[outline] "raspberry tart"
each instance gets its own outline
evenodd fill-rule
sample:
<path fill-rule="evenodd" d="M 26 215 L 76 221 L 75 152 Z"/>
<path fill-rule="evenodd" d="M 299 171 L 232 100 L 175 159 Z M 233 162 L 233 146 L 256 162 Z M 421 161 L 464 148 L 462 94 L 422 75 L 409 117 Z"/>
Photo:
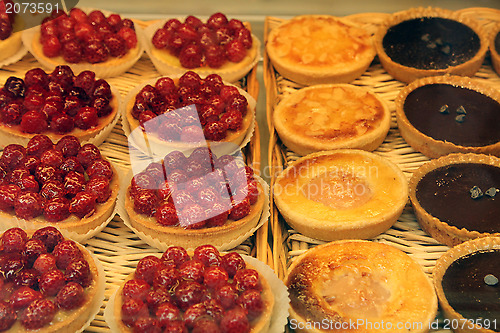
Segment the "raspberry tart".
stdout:
<path fill-rule="evenodd" d="M 190 69 L 204 76 L 213 73 L 219 74 L 225 81 L 234 82 L 245 76 L 255 65 L 259 58 L 260 42 L 251 32 L 248 25 L 236 19 L 229 19 L 223 14 L 219 12 L 212 15 L 204 22 L 194 16 L 188 16 L 183 21 L 175 18 L 153 24 L 145 30 L 149 42 L 146 50 L 158 71 L 163 75 L 181 74 Z"/>
<path fill-rule="evenodd" d="M 418 78 L 448 74 L 472 76 L 478 71 L 484 60 L 489 47 L 488 32 L 478 21 L 449 10 L 428 7 L 430 8 L 414 8 L 391 15 L 381 26 L 375 35 L 375 45 L 379 59 L 385 70 L 397 80 L 409 83 Z"/>
<path fill-rule="evenodd" d="M 249 94 L 234 85 L 224 82 L 218 74 L 212 74 L 202 79 L 196 72 L 189 71 L 180 76 L 175 77 L 163 77 L 144 83 L 129 93 L 126 99 L 125 116 L 125 131 L 131 140 L 144 150 L 144 142 L 150 147 L 153 152 L 164 152 L 166 147 L 186 148 L 199 146 L 207 141 L 211 143 L 232 143 L 232 150 L 245 143 L 248 136 L 252 134 L 254 124 L 256 102 Z"/>
<path fill-rule="evenodd" d="M 191 257 L 183 247 L 170 247 L 163 254 L 161 258 L 151 255 L 140 260 L 134 273 L 132 273 L 118 290 L 115 297 L 112 318 L 119 332 L 127 333 L 132 332 L 206 332 L 263 333 L 268 331 L 275 304 L 275 299 L 269 283 L 260 269 L 250 264 L 242 256 L 235 252 L 221 254 L 213 245 L 203 245 L 196 248 Z"/>
<path fill-rule="evenodd" d="M 22 24 L 17 15 L 13 13 L 7 13 L 6 2 L 8 2 L 12 5 L 12 1 L 1 1 L 0 4 L 0 65 L 6 65 L 18 60 L 23 56 L 26 50 L 23 48 L 20 29 Z"/>
<path fill-rule="evenodd" d="M 291 163 L 276 179 L 273 189 L 276 206 L 288 224 L 303 235 L 325 241 L 341 239 L 365 239 L 374 237 L 390 228 L 401 214 L 408 199 L 408 187 L 406 177 L 397 165 L 376 154 L 356 149 L 339 149 L 330 151 L 309 154 Z"/>
<path fill-rule="evenodd" d="M 5 231 L 1 237 L 2 246 L 0 253 L 0 268 L 2 273 L 0 277 L 0 306 L 2 314 L 0 321 L 0 327 L 7 332 L 30 332 L 34 331 L 52 333 L 75 332 L 84 328 L 86 324 L 97 312 L 104 295 L 104 278 L 94 259 L 86 249 L 74 241 L 67 239 L 54 227 L 45 227 L 32 232 L 27 232 L 19 228 L 12 228 Z"/>
<path fill-rule="evenodd" d="M 30 51 L 43 66 L 51 70 L 61 64 L 69 65 L 76 71 L 91 70 L 96 72 L 97 76 L 103 78 L 120 75 L 133 66 L 143 53 L 142 40 L 142 30 L 131 20 L 122 18 L 117 14 L 105 14 L 99 10 L 83 10 L 79 8 L 72 8 L 68 14 L 60 12 L 56 18 L 45 20 L 40 26 L 26 31 L 23 35 L 23 42 Z"/>
<path fill-rule="evenodd" d="M 205 243 L 210 243 L 219 248 L 227 248 L 230 244 L 234 247 L 242 242 L 258 225 L 262 215 L 266 196 L 263 185 L 255 177 L 252 169 L 244 165 L 241 158 L 230 155 L 217 156 L 207 147 L 196 148 L 187 158 L 180 150 L 168 153 L 163 160 L 151 164 L 144 170 L 134 175 L 126 191 L 125 207 L 129 222 L 132 228 L 159 242 L 163 245 L 176 245 L 191 249 Z"/>
<path fill-rule="evenodd" d="M 280 138 L 288 148 L 301 155 L 306 155 L 313 152 L 324 150 L 331 150 L 341 148 L 356 148 L 370 151 L 376 149 L 384 140 L 389 130 L 391 117 L 391 113 L 385 102 L 374 93 L 364 88 L 346 84 L 331 84 L 329 85 L 316 85 L 295 91 L 282 99 L 273 111 L 273 121 Z"/>
<path fill-rule="evenodd" d="M 284 77 L 303 85 L 335 83 L 349 83 L 364 73 L 374 59 L 376 53 L 371 36 L 368 32 L 347 20 L 327 15 L 302 15 L 283 22 L 269 33 L 266 45 L 266 51 L 276 70 Z"/>
<path fill-rule="evenodd" d="M 66 136 L 62 138 L 55 144 L 45 135 L 37 135 L 28 142 L 27 148 L 13 143 L 5 147 L 0 158 L 0 214 L 4 224 L 11 224 L 31 226 L 37 228 L 47 225 L 51 225 L 81 235 L 85 235 L 99 227 L 109 220 L 113 213 L 119 187 L 118 176 L 112 165 L 101 155 L 99 149 L 93 144 L 81 144 L 75 136 Z"/>
<path fill-rule="evenodd" d="M 417 219 L 423 230 L 440 242 L 449 246 L 454 246 L 468 240 L 488 236 L 500 236 L 500 224 L 497 217 L 500 212 L 500 158 L 494 156 L 479 154 L 449 154 L 422 165 L 413 175 L 410 182 L 410 197 Z"/>
<path fill-rule="evenodd" d="M 433 158 L 453 153 L 479 153 L 500 156 L 500 94 L 498 90 L 489 85 L 480 82 L 472 78 L 450 75 L 427 77 L 416 80 L 401 90 L 396 99 L 396 115 L 398 126 L 402 136 L 411 147 L 427 156 Z"/>
<path fill-rule="evenodd" d="M 119 94 L 105 79 L 97 79 L 94 72 L 85 70 L 75 75 L 69 66 L 62 65 L 57 67 L 50 73 L 46 73 L 42 68 L 35 68 L 26 72 L 24 78 L 12 76 L 6 80 L 0 92 L 0 133 L 4 142 L 25 145 L 35 134 L 43 134 L 56 141 L 66 135 L 76 136 L 81 142 L 88 141 L 98 145 L 103 141 L 106 134 L 106 130 L 110 131 L 118 118 Z"/>
<path fill-rule="evenodd" d="M 405 332 L 420 333 L 428 332 L 430 323 L 435 317 L 437 310 L 437 298 L 432 284 L 418 263 L 403 252 L 387 244 L 365 241 L 344 240 L 332 242 L 309 249 L 292 262 L 285 280 L 290 296 L 290 322 L 293 328 L 301 328 L 300 332 L 330 332 L 334 331 L 360 333 L 389 332 L 401 333 Z"/>

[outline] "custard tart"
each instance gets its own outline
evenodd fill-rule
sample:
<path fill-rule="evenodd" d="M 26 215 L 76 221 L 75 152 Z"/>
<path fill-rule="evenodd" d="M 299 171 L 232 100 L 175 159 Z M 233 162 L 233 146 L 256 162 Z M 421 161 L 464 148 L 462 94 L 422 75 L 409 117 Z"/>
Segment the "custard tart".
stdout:
<path fill-rule="evenodd" d="M 363 74 L 372 62 L 376 53 L 373 44 L 372 37 L 367 31 L 348 21 L 337 17 L 326 15 L 302 15 L 283 22 L 269 33 L 266 45 L 266 50 L 271 61 L 276 70 L 284 77 L 303 85 L 334 83 L 349 83 Z"/>
<path fill-rule="evenodd" d="M 500 193 L 500 158 L 492 156 L 479 154 L 452 154 L 430 161 L 419 168 L 413 175 L 410 181 L 410 197 L 417 219 L 424 230 L 438 241 L 449 246 L 454 246 L 470 239 L 488 236 L 500 236 L 500 224 L 498 218 L 500 211 Z"/>
<path fill-rule="evenodd" d="M 357 239 L 371 238 L 389 229 L 400 215 L 408 199 L 408 190 L 407 181 L 403 173 L 395 164 L 377 154 L 355 149 L 340 149 L 332 151 L 313 153 L 292 162 L 276 179 L 273 190 L 276 204 L 280 212 L 291 227 L 306 236 L 327 241 L 352 238 Z"/>
<path fill-rule="evenodd" d="M 484 61 L 488 47 L 488 33 L 478 21 L 451 11 L 439 8 L 423 8 L 419 7 L 393 14 L 383 23 L 375 35 L 375 47 L 381 63 L 385 70 L 397 80 L 408 83 L 422 77 L 449 74 L 472 76 L 476 73 Z"/>
<path fill-rule="evenodd" d="M 455 152 L 468 153 L 482 153 L 500 156 L 500 92 L 492 87 L 467 77 L 445 75 L 440 77 L 429 77 L 416 80 L 401 90 L 395 101 L 397 122 L 402 136 L 408 144 L 428 157 L 433 158 Z"/>
<path fill-rule="evenodd" d="M 500 305 L 499 301 L 500 293 L 499 289 L 500 267 L 498 263 L 500 259 L 500 237 L 485 237 L 465 242 L 449 250 L 437 260 L 433 273 L 433 279 L 440 305 L 454 332 L 461 333 L 467 332 L 482 333 L 500 332 Z"/>
<path fill-rule="evenodd" d="M 313 152 L 343 148 L 355 148 L 370 151 L 374 150 L 384 141 L 390 126 L 391 113 L 385 102 L 374 93 L 364 88 L 346 84 L 331 84 L 329 85 L 317 85 L 303 88 L 284 97 L 276 107 L 273 114 L 274 125 L 282 141 L 288 148 L 301 155 L 306 155 Z"/>
<path fill-rule="evenodd" d="M 430 324 L 437 312 L 437 298 L 430 280 L 419 265 L 405 253 L 389 245 L 361 240 L 342 240 L 320 245 L 308 250 L 293 261 L 288 271 L 285 283 L 288 287 L 291 302 L 290 317 L 290 326 L 298 332 L 361 332 L 365 333 L 378 332 L 427 332 Z"/>

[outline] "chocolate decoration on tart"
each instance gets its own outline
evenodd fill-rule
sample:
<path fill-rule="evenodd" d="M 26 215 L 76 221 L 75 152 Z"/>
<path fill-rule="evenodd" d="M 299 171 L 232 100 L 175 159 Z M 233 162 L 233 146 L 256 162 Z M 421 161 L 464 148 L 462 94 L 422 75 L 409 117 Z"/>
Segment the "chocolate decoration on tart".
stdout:
<path fill-rule="evenodd" d="M 380 27 L 375 36 L 375 46 L 381 63 L 385 70 L 397 80 L 409 83 L 418 78 L 430 76 L 439 76 L 445 74 L 472 76 L 477 72 L 482 64 L 488 49 L 488 33 L 478 21 L 464 16 L 459 13 L 439 8 L 432 8 L 414 8 L 391 15 Z"/>
<path fill-rule="evenodd" d="M 481 237 L 500 235 L 500 225 L 498 218 L 500 211 L 500 158 L 481 154 L 451 154 L 446 156 L 433 160 L 421 166 L 413 175 L 410 181 L 410 198 L 418 221 L 424 230 L 438 241 L 449 246 L 454 246 L 468 240 Z"/>
<path fill-rule="evenodd" d="M 466 152 L 490 154 L 500 156 L 500 91 L 471 78 L 444 75 L 423 78 L 416 80 L 401 90 L 396 100 L 396 117 L 401 134 L 408 144 L 418 151 L 431 158 L 437 157 L 456 152 Z"/>

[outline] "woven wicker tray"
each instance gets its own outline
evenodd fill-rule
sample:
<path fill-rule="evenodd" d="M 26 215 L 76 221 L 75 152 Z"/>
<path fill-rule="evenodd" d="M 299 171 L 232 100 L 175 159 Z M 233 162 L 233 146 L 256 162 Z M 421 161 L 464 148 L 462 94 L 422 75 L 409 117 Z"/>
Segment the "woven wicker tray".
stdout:
<path fill-rule="evenodd" d="M 104 319 L 103 312 L 109 298 L 124 280 L 135 268 L 139 260 L 149 254 L 159 253 L 159 251 L 149 246 L 124 225 L 121 219 L 117 214 L 104 230 L 85 244 L 88 249 L 94 253 L 104 266 L 107 281 L 104 304 L 101 306 L 101 310 L 85 332 L 109 332 L 110 330 Z M 118 89 L 123 97 L 134 87 L 140 83 L 160 76 L 147 55 L 145 53 L 132 68 L 121 76 L 107 79 L 107 81 Z M 121 122 L 118 122 L 111 133 L 99 147 L 103 155 L 120 167 L 129 168 L 130 164 L 127 139 L 122 129 Z M 234 250 L 240 253 L 253 256 L 267 264 L 272 264 L 272 256 L 268 240 L 268 223 L 266 222 L 255 234 Z M 20 61 L 0 69 L 0 82 L 4 82 L 10 76 L 24 77 L 25 71 L 41 66 L 32 55 L 28 54 Z M 250 142 L 243 150 L 247 165 L 253 167 L 256 173 L 260 175 L 260 165 L 261 157 L 259 128 L 256 123 L 254 134 Z M 259 90 L 259 85 L 256 75 L 257 71 L 256 66 L 250 73 L 236 84 L 243 88 L 257 100 Z M 147 26 L 150 22 L 135 21 L 142 26 Z M 0 143 L 2 149 L 4 144 Z"/>
<path fill-rule="evenodd" d="M 365 74 L 351 83 L 355 85 L 367 87 L 376 93 L 387 102 L 392 113 L 391 128 L 383 144 L 373 152 L 389 159 L 398 165 L 409 179 L 415 170 L 429 159 L 409 146 L 400 135 L 396 122 L 394 101 L 404 83 L 395 80 L 385 71 L 376 58 Z M 375 242 L 382 242 L 393 246 L 405 252 L 422 266 L 423 270 L 430 275 L 437 259 L 450 248 L 433 239 L 420 228 L 409 202 L 401 216 L 391 229 L 371 240 Z M 272 114 L 275 106 L 286 95 L 298 89 L 304 87 L 282 77 L 275 70 L 267 55 L 264 53 L 264 79 L 267 97 L 266 104 L 268 125 L 270 136 L 268 163 L 270 168 L 271 184 L 272 188 L 276 177 L 288 164 L 300 157 L 285 147 L 279 139 L 272 122 Z M 297 257 L 310 248 L 325 242 L 304 236 L 288 226 L 280 214 L 275 205 L 272 205 L 270 221 L 273 238 L 273 258 L 275 271 L 281 279 L 285 278 L 288 265 Z M 379 26 L 390 14 L 376 13 L 363 13 L 345 17 L 345 19 L 354 22 L 363 27 L 373 34 Z M 493 28 L 500 20 L 500 11 L 488 8 L 470 8 L 459 11 L 466 15 L 479 19 L 488 28 Z M 475 78 L 500 89 L 500 77 L 493 71 L 490 59 L 487 58 Z M 270 31 L 284 20 L 268 16 L 265 21 L 264 36 L 265 43 Z M 433 332 L 451 332 L 441 329 Z M 439 327 L 442 328 L 442 320 Z M 273 196 L 271 190 L 271 201 Z"/>

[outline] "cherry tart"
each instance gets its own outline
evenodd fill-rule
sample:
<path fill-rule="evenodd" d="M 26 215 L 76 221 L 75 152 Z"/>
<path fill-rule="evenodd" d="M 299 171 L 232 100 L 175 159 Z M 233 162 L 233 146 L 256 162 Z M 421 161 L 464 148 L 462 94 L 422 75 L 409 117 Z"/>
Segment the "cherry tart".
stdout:
<path fill-rule="evenodd" d="M 6 143 L 16 143 L 25 145 L 35 134 L 43 134 L 55 141 L 60 139 L 64 136 L 70 134 L 82 141 L 89 141 L 99 145 L 104 139 L 103 130 L 111 129 L 111 125 L 117 118 L 119 99 L 119 94 L 103 79 L 97 79 L 93 71 L 83 71 L 75 75 L 69 66 L 61 65 L 49 73 L 40 68 L 35 68 L 26 72 L 24 78 L 12 76 L 7 79 L 0 91 L 0 131 Z"/>
<path fill-rule="evenodd" d="M 234 242 L 241 239 L 240 244 L 259 223 L 265 201 L 265 193 L 262 185 L 254 176 L 253 170 L 244 164 L 241 159 L 230 155 L 224 155 L 218 158 L 209 148 L 202 147 L 195 149 L 188 158 L 181 151 L 173 151 L 166 155 L 162 161 L 152 163 L 143 171 L 133 176 L 126 193 L 125 208 L 129 218 L 130 225 L 135 229 L 167 245 L 176 245 L 191 249 L 208 242 L 220 248 L 225 248 L 229 242 L 235 246 Z"/>
<path fill-rule="evenodd" d="M 12 228 L 5 231 L 1 237 L 0 260 L 0 312 L 0 329 L 4 332 L 75 332 L 83 328 L 101 302 L 100 295 L 104 288 L 103 278 L 99 276 L 99 271 L 93 258 L 85 248 L 70 239 L 65 239 L 61 233 L 54 227 L 45 227 L 29 233 L 19 228 Z"/>
<path fill-rule="evenodd" d="M 111 14 L 107 16 L 100 10 L 89 10 L 85 11 L 79 8 L 72 8 L 68 14 L 63 13 L 54 18 L 45 20 L 40 27 L 26 31 L 23 35 L 23 41 L 30 51 L 44 67 L 52 69 L 60 64 L 66 64 L 79 71 L 90 69 L 97 72 L 100 77 L 106 77 L 117 76 L 133 66 L 143 52 L 143 48 L 141 44 L 141 32 L 131 19 L 123 19 L 119 14 Z"/>
<path fill-rule="evenodd" d="M 16 20 L 16 16 L 13 12 L 12 7 L 10 7 L 10 11 L 7 10 L 6 3 L 9 3 L 9 6 L 13 5 L 13 1 L 4 1 L 6 0 L 0 2 L 0 64 L 5 65 L 10 63 L 15 60 L 7 61 L 12 57 L 13 57 L 23 48 L 22 44 L 21 33 L 19 32 L 21 24 L 20 20 Z"/>
<path fill-rule="evenodd" d="M 118 176 L 112 165 L 100 153 L 99 149 L 93 144 L 81 144 L 75 136 L 65 136 L 54 144 L 47 136 L 37 135 L 28 142 L 27 148 L 13 143 L 5 147 L 0 158 L 0 218 L 16 223 L 33 226 L 37 228 L 51 224 L 63 229 L 80 234 L 84 234 L 102 225 L 112 215 L 119 187 Z"/>
<path fill-rule="evenodd" d="M 256 63 L 259 57 L 260 42 L 251 32 L 248 25 L 237 19 L 229 19 L 223 14 L 219 12 L 210 16 L 205 22 L 194 16 L 189 16 L 182 20 L 174 18 L 151 25 L 144 31 L 150 43 L 146 49 L 158 71 L 163 75 L 180 74 L 188 70 L 192 70 L 205 75 L 216 73 L 222 76 L 226 81 L 233 82 L 238 80 L 247 74 Z"/>
<path fill-rule="evenodd" d="M 219 75 L 211 74 L 202 79 L 196 72 L 189 71 L 180 76 L 175 77 L 164 77 L 145 83 L 129 93 L 126 104 L 125 117 L 130 132 L 140 128 L 142 132 L 132 134 L 132 140 L 140 146 L 140 142 L 145 141 L 153 148 L 156 143 L 160 146 L 172 146 L 181 148 L 196 146 L 205 141 L 228 143 L 241 146 L 253 129 L 256 102 L 250 95 L 241 89 L 223 81 Z"/>
<path fill-rule="evenodd" d="M 228 332 L 247 333 L 268 332 L 275 301 L 269 283 L 257 269 L 251 266 L 236 252 L 221 254 L 213 245 L 203 245 L 196 248 L 191 257 L 183 247 L 170 247 L 163 254 L 161 258 L 151 255 L 140 260 L 135 271 L 118 290 L 114 302 L 113 317 L 120 332 L 153 332 Z"/>

